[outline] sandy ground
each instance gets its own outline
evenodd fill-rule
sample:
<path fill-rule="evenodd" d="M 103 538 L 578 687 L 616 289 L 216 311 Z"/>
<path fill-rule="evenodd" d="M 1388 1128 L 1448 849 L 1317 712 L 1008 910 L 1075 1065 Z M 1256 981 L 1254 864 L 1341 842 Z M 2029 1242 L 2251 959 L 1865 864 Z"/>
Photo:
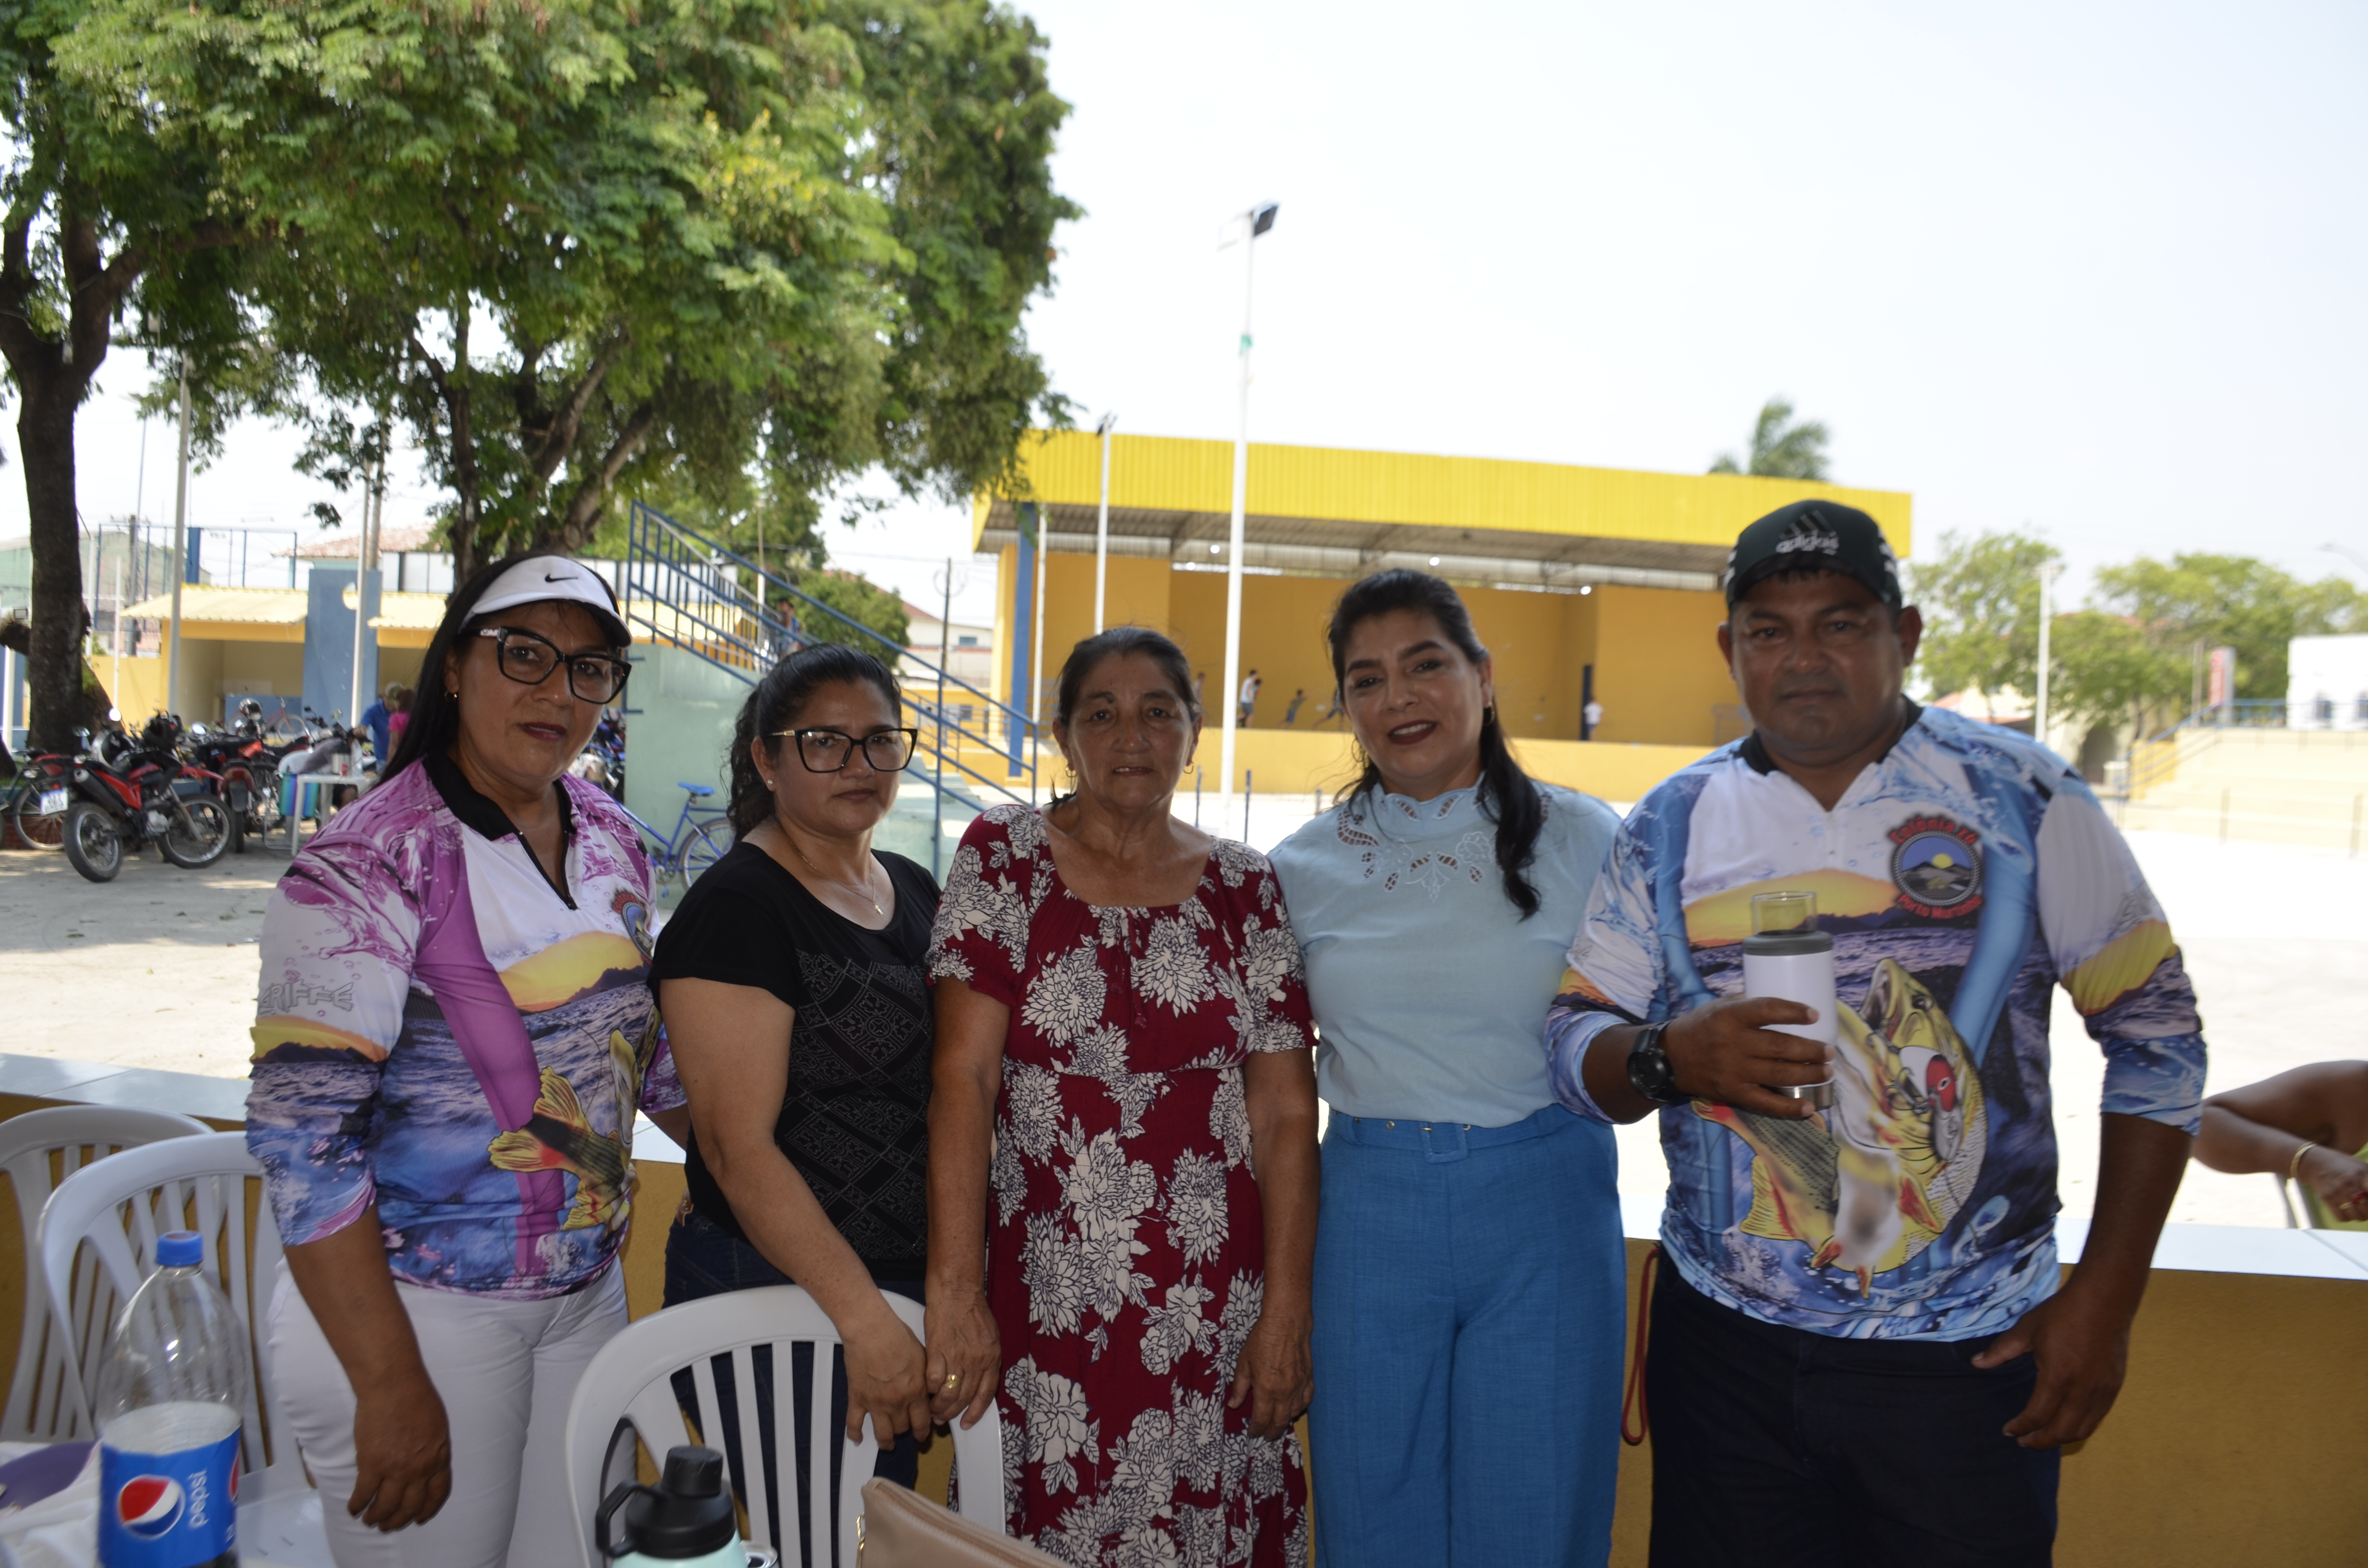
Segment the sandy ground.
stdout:
<path fill-rule="evenodd" d="M 182 871 L 151 856 L 129 862 L 115 883 L 94 886 L 76 876 L 61 854 L 12 851 L 0 856 L 0 1051 L 226 1076 L 243 1076 L 256 983 L 256 945 L 267 894 L 286 859 L 279 852 L 228 857 L 205 872 Z M 2313 1060 L 2368 1055 L 2368 1034 L 2351 989 L 2368 976 L 2368 860 L 2165 833 L 2133 833 L 2130 839 L 2177 931 L 2201 999 L 2213 1054 L 2210 1088 L 2232 1087 Z M 2066 1212 L 2084 1217 L 2092 1208 L 2101 1060 L 2060 994 L 2055 1015 L 2054 1078 Z M 2285 1223 L 2270 1176 L 2229 1177 L 2192 1166 L 2172 1217 L 2189 1222 L 2277 1226 Z M 1650 1123 L 1622 1130 L 1622 1189 L 1657 1196 L 1667 1174 Z M 1308 816 L 1308 800 L 1263 797 L 1255 801 L 1252 840 L 1270 846 Z M 1204 801 L 1205 824 L 1219 828 L 1219 801 Z"/>

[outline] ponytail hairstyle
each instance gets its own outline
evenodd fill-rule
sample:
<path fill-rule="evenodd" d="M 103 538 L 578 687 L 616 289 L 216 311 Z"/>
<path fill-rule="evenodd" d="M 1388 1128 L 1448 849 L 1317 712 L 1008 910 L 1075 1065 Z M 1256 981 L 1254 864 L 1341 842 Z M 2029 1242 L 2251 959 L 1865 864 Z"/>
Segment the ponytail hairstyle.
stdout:
<path fill-rule="evenodd" d="M 1534 861 L 1545 812 L 1540 791 L 1511 755 L 1495 704 L 1484 711 L 1479 738 L 1481 770 L 1476 803 L 1496 824 L 1496 856 L 1506 895 L 1526 919 L 1539 911 L 1541 895 L 1524 873 Z M 1336 680 L 1336 699 L 1345 707 L 1345 665 L 1348 643 L 1358 626 L 1373 618 L 1406 609 L 1425 616 L 1475 665 L 1487 659 L 1487 651 L 1476 637 L 1467 608 L 1451 585 L 1437 576 L 1406 569 L 1390 569 L 1364 577 L 1346 590 L 1336 606 L 1326 633 Z M 1359 746 L 1364 766 L 1344 798 L 1352 802 L 1382 787 L 1380 768 Z"/>
<path fill-rule="evenodd" d="M 777 769 L 789 744 L 779 733 L 792 728 L 819 687 L 836 683 L 870 684 L 884 697 L 894 711 L 902 714 L 902 694 L 892 673 L 874 655 L 845 644 L 825 642 L 809 645 L 782 658 L 756 686 L 738 712 L 728 758 L 728 818 L 735 840 L 744 838 L 775 814 L 775 801 L 755 762 L 751 747 L 761 744 Z"/>
<path fill-rule="evenodd" d="M 1078 642 L 1064 661 L 1058 682 L 1054 722 L 1066 731 L 1080 699 L 1085 680 L 1100 663 L 1109 658 L 1138 655 L 1149 658 L 1158 665 L 1195 725 L 1202 721 L 1202 709 L 1193 691 L 1191 669 L 1184 652 L 1171 639 L 1154 630 L 1133 625 L 1111 628 Z M 1074 790 L 1053 800 L 1054 806 L 1074 797 Z"/>
<path fill-rule="evenodd" d="M 461 727 L 458 703 L 445 687 L 445 672 L 465 655 L 483 620 L 473 608 L 498 578 L 518 563 L 536 559 L 569 560 L 563 551 L 539 549 L 507 557 L 482 566 L 448 597 L 445 611 L 423 655 L 416 684 L 404 710 L 411 715 L 380 776 L 382 784 L 428 756 L 444 755 L 458 742 Z M 620 652 L 626 643 L 612 643 L 612 652 Z"/>

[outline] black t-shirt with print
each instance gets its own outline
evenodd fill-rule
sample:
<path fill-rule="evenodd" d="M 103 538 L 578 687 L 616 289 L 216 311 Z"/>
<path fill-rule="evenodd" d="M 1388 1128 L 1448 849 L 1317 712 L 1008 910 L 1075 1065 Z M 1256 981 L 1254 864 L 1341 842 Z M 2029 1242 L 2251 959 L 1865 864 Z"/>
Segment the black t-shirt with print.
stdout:
<path fill-rule="evenodd" d="M 874 852 L 895 887 L 896 903 L 887 927 L 870 931 L 833 912 L 760 847 L 742 842 L 695 881 L 658 938 L 650 983 L 690 978 L 762 988 L 794 1008 L 787 1089 L 774 1138 L 840 1233 L 878 1280 L 917 1280 L 926 1273 L 928 1111 L 934 1017 L 924 967 L 939 891 L 928 871 L 900 855 Z M 693 1207 L 734 1235 L 747 1239 L 694 1137 L 687 1153 L 687 1185 Z"/>

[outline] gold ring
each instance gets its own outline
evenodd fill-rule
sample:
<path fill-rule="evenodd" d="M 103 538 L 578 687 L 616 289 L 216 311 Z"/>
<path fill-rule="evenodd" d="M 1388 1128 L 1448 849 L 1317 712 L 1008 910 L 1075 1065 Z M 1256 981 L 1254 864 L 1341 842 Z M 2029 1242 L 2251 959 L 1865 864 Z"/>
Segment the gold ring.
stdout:
<path fill-rule="evenodd" d="M 957 1388 L 960 1381 L 960 1374 L 950 1372 L 944 1383 L 944 1390 L 950 1392 Z"/>

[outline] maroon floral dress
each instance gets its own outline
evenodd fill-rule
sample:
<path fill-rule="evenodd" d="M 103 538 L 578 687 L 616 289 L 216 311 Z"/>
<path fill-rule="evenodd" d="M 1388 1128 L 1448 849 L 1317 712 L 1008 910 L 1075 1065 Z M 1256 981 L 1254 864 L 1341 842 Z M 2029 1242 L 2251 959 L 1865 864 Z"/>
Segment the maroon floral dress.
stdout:
<path fill-rule="evenodd" d="M 1299 952 L 1269 862 L 1242 844 L 1218 842 L 1192 899 L 1159 909 L 1088 906 L 1058 878 L 1041 814 L 1024 806 L 989 810 L 965 834 L 939 906 L 931 958 L 932 979 L 959 978 L 1012 1008 L 996 1119 L 986 1290 L 1001 1334 L 1006 1509 L 1011 1533 L 1078 1567 L 1305 1563 L 1309 1548 L 1304 1472 L 1296 1437 L 1252 1438 L 1248 1406 L 1224 1408 L 1239 1353 L 1262 1308 L 1264 1240 L 1241 1066 L 1247 1052 L 1309 1049 L 1310 1015 Z"/>

